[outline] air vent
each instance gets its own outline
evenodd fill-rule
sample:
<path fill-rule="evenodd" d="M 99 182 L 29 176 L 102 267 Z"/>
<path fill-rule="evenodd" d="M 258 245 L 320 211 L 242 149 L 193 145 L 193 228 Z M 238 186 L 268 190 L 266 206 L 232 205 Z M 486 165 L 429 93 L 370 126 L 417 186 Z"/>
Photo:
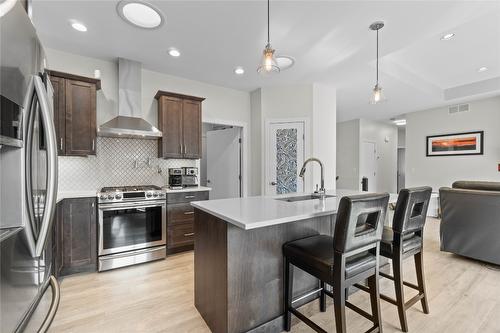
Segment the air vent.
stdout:
<path fill-rule="evenodd" d="M 461 104 L 457 105 L 449 106 L 448 111 L 449 109 L 449 114 L 453 114 L 461 112 L 468 112 L 469 110 L 469 104 Z"/>

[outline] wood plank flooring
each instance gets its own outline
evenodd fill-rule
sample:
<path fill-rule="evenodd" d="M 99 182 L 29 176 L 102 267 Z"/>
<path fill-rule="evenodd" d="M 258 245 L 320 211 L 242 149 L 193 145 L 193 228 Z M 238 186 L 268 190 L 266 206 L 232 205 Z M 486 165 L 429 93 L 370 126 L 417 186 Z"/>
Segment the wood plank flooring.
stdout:
<path fill-rule="evenodd" d="M 61 303 L 50 332 L 99 333 L 110 332 L 209 332 L 208 328 L 194 306 L 193 283 L 193 252 L 170 256 L 162 261 L 101 273 L 83 274 L 64 278 L 61 284 Z M 419 304 L 413 307 L 407 312 L 410 332 L 441 333 L 445 332 L 460 333 L 500 333 L 500 267 L 491 267 L 482 263 L 439 251 L 439 220 L 429 219 L 425 231 L 424 263 L 429 297 L 430 315 L 424 315 Z M 321 314 L 317 304 L 306 305 L 302 310 L 316 322 L 330 332 L 334 332 L 333 306 L 329 300 L 327 312 Z M 396 307 L 382 301 L 383 332 L 400 332 Z M 366 319 L 347 309 L 348 332 L 363 332 L 370 326 Z M 369 304 L 368 294 L 358 292 L 350 297 L 350 301 L 368 310 Z M 412 259 L 405 262 L 405 275 L 409 281 L 416 281 Z M 384 278 L 381 282 L 381 291 L 394 296 L 392 284 Z M 312 332 L 305 324 L 294 320 L 293 332 Z M 414 295 L 414 291 L 406 289 L 406 299 Z"/>

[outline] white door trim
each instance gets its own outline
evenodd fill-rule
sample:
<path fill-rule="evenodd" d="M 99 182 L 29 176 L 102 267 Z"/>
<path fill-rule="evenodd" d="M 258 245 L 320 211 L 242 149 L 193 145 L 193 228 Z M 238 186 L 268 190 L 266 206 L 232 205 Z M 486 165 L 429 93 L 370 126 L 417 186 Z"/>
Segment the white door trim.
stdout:
<path fill-rule="evenodd" d="M 270 181 L 266 166 L 268 165 L 269 161 L 269 149 L 270 141 L 269 132 L 271 124 L 280 123 L 304 123 L 304 155 L 303 159 L 310 155 L 310 119 L 305 117 L 300 117 L 298 118 L 271 118 L 265 119 L 264 134 L 265 140 L 264 138 L 262 153 L 263 154 L 262 158 L 261 173 L 262 177 L 261 184 L 261 193 L 265 195 L 268 182 Z M 303 190 L 307 192 L 307 186 L 312 183 L 312 172 L 304 178 Z M 300 168 L 302 166 L 297 166 Z"/>
<path fill-rule="evenodd" d="M 232 126 L 241 127 L 241 138 L 242 142 L 241 147 L 242 160 L 241 167 L 241 175 L 242 179 L 241 184 L 241 188 L 242 196 L 247 198 L 248 194 L 248 155 L 250 151 L 249 144 L 248 123 L 234 120 L 226 120 L 210 118 L 203 118 L 202 121 L 204 123 L 225 125 Z"/>

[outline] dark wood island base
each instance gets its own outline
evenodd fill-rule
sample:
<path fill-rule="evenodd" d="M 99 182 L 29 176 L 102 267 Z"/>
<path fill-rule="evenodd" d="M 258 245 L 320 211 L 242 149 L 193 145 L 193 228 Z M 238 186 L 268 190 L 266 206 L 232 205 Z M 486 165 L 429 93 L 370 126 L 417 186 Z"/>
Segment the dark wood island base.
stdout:
<path fill-rule="evenodd" d="M 282 246 L 285 242 L 319 234 L 331 234 L 335 214 L 248 230 L 240 228 L 226 221 L 199 209 L 195 208 L 194 249 L 195 306 L 213 333 L 240 332 L 281 332 L 283 328 L 283 267 Z M 318 288 L 318 280 L 295 267 L 294 276 L 294 297 L 305 294 Z M 314 294 L 298 303 L 305 303 L 318 296 Z"/>

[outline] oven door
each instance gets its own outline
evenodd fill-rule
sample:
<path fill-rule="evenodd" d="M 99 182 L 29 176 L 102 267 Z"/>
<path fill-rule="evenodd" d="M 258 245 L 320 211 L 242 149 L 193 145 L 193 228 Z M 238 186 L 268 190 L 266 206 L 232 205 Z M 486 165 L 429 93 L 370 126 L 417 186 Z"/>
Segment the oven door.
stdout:
<path fill-rule="evenodd" d="M 99 255 L 105 255 L 147 248 L 166 244 L 166 201 L 149 201 L 151 202 L 127 203 L 116 203 L 109 205 L 103 204 L 99 205 L 99 233 L 98 237 L 99 245 Z"/>

